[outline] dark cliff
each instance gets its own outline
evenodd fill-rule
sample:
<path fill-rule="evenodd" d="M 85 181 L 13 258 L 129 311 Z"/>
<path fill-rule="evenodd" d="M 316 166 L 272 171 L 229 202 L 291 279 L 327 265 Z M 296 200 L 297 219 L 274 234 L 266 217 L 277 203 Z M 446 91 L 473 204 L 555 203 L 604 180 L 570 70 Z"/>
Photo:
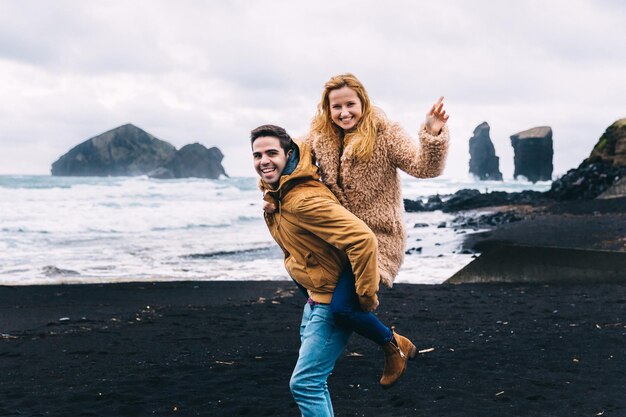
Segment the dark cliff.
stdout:
<path fill-rule="evenodd" d="M 589 157 L 582 162 L 583 166 L 595 163 L 605 163 L 617 167 L 626 167 L 626 118 L 618 120 L 609 126 L 594 147 Z"/>
<path fill-rule="evenodd" d="M 554 181 L 548 193 L 551 197 L 562 200 L 582 200 L 595 198 L 607 192 L 613 196 L 620 196 L 624 193 L 617 188 L 609 192 L 615 183 L 616 187 L 620 180 L 626 176 L 626 118 L 617 121 L 610 125 L 599 139 L 590 154 L 577 168 L 569 170 L 566 174 Z"/>

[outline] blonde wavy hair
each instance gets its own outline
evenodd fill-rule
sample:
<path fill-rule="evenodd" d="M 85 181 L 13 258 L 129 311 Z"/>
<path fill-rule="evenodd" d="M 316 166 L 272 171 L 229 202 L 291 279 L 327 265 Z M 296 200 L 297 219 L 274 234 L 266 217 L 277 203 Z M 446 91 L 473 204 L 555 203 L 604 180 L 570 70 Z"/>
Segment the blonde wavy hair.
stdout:
<path fill-rule="evenodd" d="M 352 73 L 346 73 L 331 77 L 325 84 L 321 100 L 317 107 L 317 112 L 311 123 L 311 134 L 319 134 L 334 138 L 338 141 L 341 140 L 340 135 L 341 128 L 337 127 L 332 121 L 329 100 L 329 94 L 334 90 L 347 87 L 355 91 L 361 102 L 362 110 L 362 114 L 355 130 L 349 132 L 345 132 L 346 137 L 353 141 L 352 156 L 358 160 L 366 160 L 370 158 L 373 152 L 376 134 L 376 128 L 374 120 L 372 104 L 366 91 L 362 83 Z"/>

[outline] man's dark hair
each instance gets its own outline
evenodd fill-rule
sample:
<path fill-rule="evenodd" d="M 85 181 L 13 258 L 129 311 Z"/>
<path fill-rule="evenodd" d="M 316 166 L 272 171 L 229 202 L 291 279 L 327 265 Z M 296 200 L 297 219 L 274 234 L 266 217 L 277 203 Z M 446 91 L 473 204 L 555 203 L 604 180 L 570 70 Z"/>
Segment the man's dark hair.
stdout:
<path fill-rule="evenodd" d="M 262 125 L 252 130 L 250 135 L 251 145 L 255 142 L 254 141 L 260 137 L 276 137 L 279 141 L 281 148 L 284 150 L 285 154 L 296 146 L 293 140 L 287 133 L 284 128 L 274 125 Z"/>

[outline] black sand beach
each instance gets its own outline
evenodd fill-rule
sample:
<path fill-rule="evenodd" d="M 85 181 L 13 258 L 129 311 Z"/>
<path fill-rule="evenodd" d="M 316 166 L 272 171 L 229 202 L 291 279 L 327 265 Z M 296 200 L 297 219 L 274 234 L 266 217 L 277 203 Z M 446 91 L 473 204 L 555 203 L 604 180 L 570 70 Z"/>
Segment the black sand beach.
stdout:
<path fill-rule="evenodd" d="M 290 282 L 178 282 L 174 283 L 20 287 L 0 287 L 0 416 L 294 416 L 299 414 L 288 390 L 288 380 L 297 356 L 299 323 L 303 299 Z M 354 335 L 344 356 L 340 359 L 329 382 L 337 416 L 626 416 L 626 284 L 566 285 L 468 284 L 460 285 L 397 285 L 391 290 L 383 290 L 379 317 L 413 339 L 420 350 L 435 349 L 417 356 L 398 385 L 387 391 L 380 388 L 377 382 L 382 368 L 382 352 L 370 342 Z"/>

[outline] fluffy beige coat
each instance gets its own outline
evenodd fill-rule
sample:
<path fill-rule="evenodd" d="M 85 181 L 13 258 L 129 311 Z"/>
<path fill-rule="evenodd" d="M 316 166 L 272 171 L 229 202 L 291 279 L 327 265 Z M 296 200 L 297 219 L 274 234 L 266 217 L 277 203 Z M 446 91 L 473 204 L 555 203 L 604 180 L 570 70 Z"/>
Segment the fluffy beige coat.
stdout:
<path fill-rule="evenodd" d="M 377 134 L 372 156 L 367 161 L 355 161 L 351 156 L 351 142 L 342 150 L 342 145 L 337 138 L 312 133 L 305 139 L 310 144 L 320 169 L 321 179 L 332 191 L 344 206 L 367 224 L 376 235 L 378 242 L 378 261 L 381 282 L 385 285 L 391 287 L 404 258 L 406 234 L 403 224 L 403 206 L 398 168 L 417 178 L 431 178 L 440 175 L 444 168 L 448 148 L 449 134 L 446 124 L 438 136 L 431 135 L 422 124 L 419 133 L 419 146 L 415 143 L 400 125 L 387 119 L 383 112 L 377 109 L 375 115 Z"/>

